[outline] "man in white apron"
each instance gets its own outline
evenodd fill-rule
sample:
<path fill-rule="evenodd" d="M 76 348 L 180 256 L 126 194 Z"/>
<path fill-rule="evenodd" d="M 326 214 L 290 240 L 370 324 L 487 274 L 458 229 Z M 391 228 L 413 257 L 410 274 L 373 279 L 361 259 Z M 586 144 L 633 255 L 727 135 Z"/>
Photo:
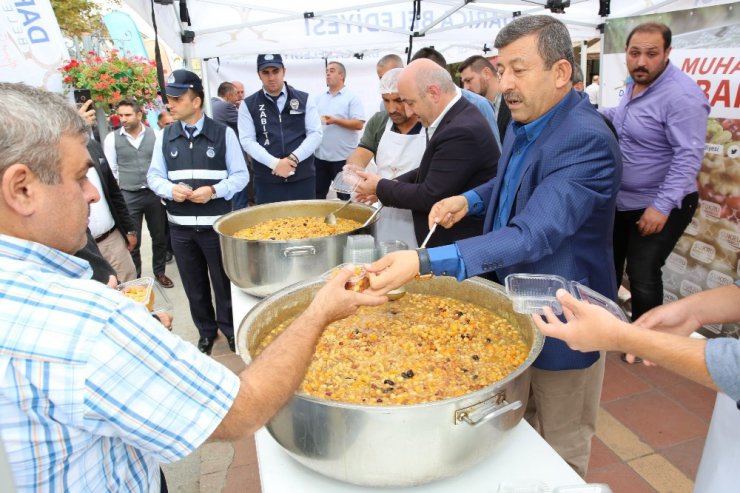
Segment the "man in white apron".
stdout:
<path fill-rule="evenodd" d="M 402 69 L 398 68 L 385 72 L 380 82 L 380 90 L 385 110 L 374 114 L 367 123 L 358 147 L 347 159 L 347 164 L 376 172 L 382 178 L 392 179 L 418 167 L 426 146 L 426 135 L 416 115 L 408 116 L 402 100 L 398 94 L 397 81 Z M 411 248 L 418 247 L 414 231 L 411 210 L 385 207 L 381 214 L 377 227 L 377 241 L 401 240 Z"/>

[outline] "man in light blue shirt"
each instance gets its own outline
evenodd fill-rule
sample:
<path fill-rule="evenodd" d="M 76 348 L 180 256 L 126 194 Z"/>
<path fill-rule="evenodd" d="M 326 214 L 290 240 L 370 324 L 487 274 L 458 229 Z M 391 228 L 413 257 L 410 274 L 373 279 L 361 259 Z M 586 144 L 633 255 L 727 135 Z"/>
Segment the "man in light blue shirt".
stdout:
<path fill-rule="evenodd" d="M 501 151 L 501 139 L 496 116 L 493 104 L 484 97 L 466 89 L 462 89 L 461 93 L 463 97 L 475 106 L 481 113 L 487 122 L 495 138 L 499 151 Z M 440 52 L 430 47 L 426 47 L 417 51 L 412 58 L 412 61 L 417 59 L 424 58 L 430 59 L 442 67 L 446 69 L 447 65 L 446 60 Z"/>
<path fill-rule="evenodd" d="M 345 87 L 346 71 L 344 65 L 338 62 L 330 62 L 327 66 L 326 73 L 327 91 L 319 95 L 317 99 L 317 106 L 323 126 L 323 134 L 321 143 L 315 152 L 316 180 L 316 198 L 321 199 L 325 198 L 332 180 L 345 164 L 348 157 L 356 148 L 365 119 L 363 106 L 361 100 Z"/>

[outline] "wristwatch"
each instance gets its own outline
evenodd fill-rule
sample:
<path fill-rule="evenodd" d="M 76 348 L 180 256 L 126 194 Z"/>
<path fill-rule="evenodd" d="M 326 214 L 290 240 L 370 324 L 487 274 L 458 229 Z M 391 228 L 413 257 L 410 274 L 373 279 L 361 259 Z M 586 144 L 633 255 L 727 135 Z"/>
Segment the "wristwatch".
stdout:
<path fill-rule="evenodd" d="M 292 161 L 296 164 L 300 163 L 299 162 L 298 158 L 292 152 L 287 158 Z"/>
<path fill-rule="evenodd" d="M 210 200 L 214 200 L 217 199 L 217 195 L 215 187 L 211 185 L 210 187 L 212 192 L 211 197 L 210 195 Z"/>

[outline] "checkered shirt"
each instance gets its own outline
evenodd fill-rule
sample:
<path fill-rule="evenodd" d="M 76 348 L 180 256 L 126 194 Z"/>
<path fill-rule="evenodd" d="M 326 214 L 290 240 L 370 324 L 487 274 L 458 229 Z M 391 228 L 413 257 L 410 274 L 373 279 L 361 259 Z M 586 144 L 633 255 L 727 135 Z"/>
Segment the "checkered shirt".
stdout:
<path fill-rule="evenodd" d="M 19 492 L 49 492 L 160 491 L 159 463 L 182 459 L 205 441 L 226 415 L 239 389 L 239 378 L 221 365 L 198 352 L 195 347 L 166 331 L 141 305 L 92 280 L 87 262 L 42 245 L 0 234 L 0 436 L 7 450 L 16 485 Z"/>

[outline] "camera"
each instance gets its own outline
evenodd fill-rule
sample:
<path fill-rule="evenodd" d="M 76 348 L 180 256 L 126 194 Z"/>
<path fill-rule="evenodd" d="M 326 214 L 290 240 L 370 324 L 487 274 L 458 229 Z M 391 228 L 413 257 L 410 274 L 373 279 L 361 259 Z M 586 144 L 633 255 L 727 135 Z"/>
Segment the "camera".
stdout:
<path fill-rule="evenodd" d="M 92 99 L 91 92 L 89 89 L 74 89 L 74 99 L 76 103 L 80 106 L 87 102 L 88 100 Z"/>

